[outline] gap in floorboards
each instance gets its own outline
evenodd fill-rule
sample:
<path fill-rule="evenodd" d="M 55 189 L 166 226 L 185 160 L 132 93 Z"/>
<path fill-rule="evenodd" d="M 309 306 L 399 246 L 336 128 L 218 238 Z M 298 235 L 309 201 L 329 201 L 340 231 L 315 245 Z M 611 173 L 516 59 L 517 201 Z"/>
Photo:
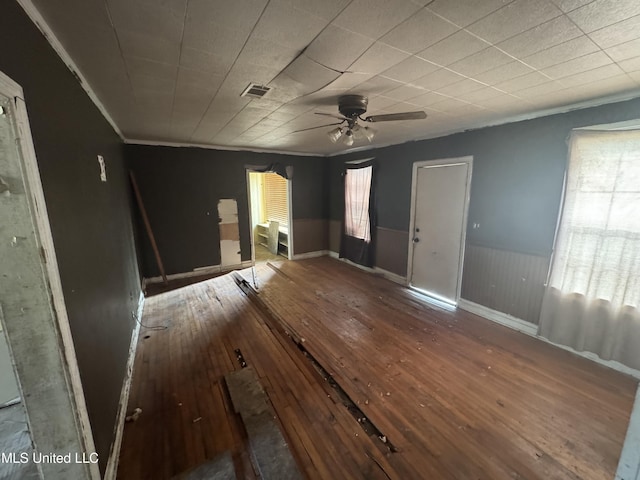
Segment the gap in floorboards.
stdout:
<path fill-rule="evenodd" d="M 384 433 L 379 430 L 367 417 L 341 386 L 325 368 L 314 357 L 305 347 L 302 341 L 297 340 L 283 328 L 279 321 L 269 308 L 259 297 L 255 289 L 243 278 L 238 274 L 234 273 L 233 277 L 240 290 L 253 302 L 254 302 L 263 313 L 268 321 L 267 325 L 276 333 L 284 335 L 296 345 L 313 367 L 317 374 L 325 381 L 326 381 L 335 392 L 340 402 L 353 417 L 368 436 L 375 437 L 382 443 L 390 453 L 396 453 L 398 450 Z M 244 360 L 239 349 L 235 352 L 242 366 Z M 271 328 L 274 323 L 282 328 Z"/>

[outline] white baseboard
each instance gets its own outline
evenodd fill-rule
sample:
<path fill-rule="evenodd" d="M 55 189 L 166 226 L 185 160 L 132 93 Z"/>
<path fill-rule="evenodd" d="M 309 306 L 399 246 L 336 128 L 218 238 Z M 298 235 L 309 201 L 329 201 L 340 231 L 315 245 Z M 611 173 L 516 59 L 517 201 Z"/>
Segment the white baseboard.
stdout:
<path fill-rule="evenodd" d="M 588 359 L 607 367 L 631 376 L 640 380 L 640 371 L 626 366 L 616 361 L 602 359 L 595 354 L 588 352 L 578 351 L 570 347 L 553 342 L 537 334 L 538 326 L 529 322 L 475 303 L 461 298 L 458 303 L 458 307 L 487 319 L 508 327 L 552 345 Z"/>
<path fill-rule="evenodd" d="M 250 268 L 254 263 L 250 260 L 248 261 L 244 261 L 239 264 L 229 265 L 224 266 L 220 265 L 195 268 L 193 271 L 167 275 L 167 281 L 190 278 L 210 274 L 225 272 L 239 269 Z M 143 285 L 161 283 L 165 280 L 160 276 L 155 276 L 157 277 L 143 278 Z"/>
<path fill-rule="evenodd" d="M 617 469 L 615 480 L 636 480 L 640 479 L 640 386 L 638 386 L 634 404 L 624 444 L 622 450 Z"/>
<path fill-rule="evenodd" d="M 544 337 L 536 335 L 535 337 L 540 340 L 562 349 L 583 357 L 595 362 L 596 363 L 628 375 L 640 380 L 640 370 L 633 369 L 616 361 L 610 360 L 605 360 L 593 353 L 584 351 L 579 351 L 567 346 L 556 343 L 549 340 Z"/>
<path fill-rule="evenodd" d="M 480 316 L 484 318 L 495 322 L 531 336 L 537 336 L 537 326 L 531 323 L 510 315 L 497 311 L 485 306 L 463 299 L 459 299 L 457 306 L 462 309 Z"/>
<path fill-rule="evenodd" d="M 134 364 L 144 304 L 144 294 L 140 292 L 139 300 L 136 314 L 136 321 L 134 329 L 132 333 L 125 374 L 117 414 L 113 441 L 111 445 L 109 456 L 103 480 L 115 480 L 116 478 L 123 433 L 132 378 Z"/>
<path fill-rule="evenodd" d="M 381 275 L 385 278 L 395 283 L 405 286 L 407 285 L 407 281 L 405 277 L 375 266 L 373 268 L 361 265 L 344 258 L 340 258 L 338 253 L 333 251 L 329 251 L 328 254 L 331 258 L 337 259 L 350 265 L 365 271 L 376 274 Z"/>
<path fill-rule="evenodd" d="M 301 260 L 306 259 L 315 258 L 328 255 L 330 251 L 326 250 L 318 250 L 320 251 L 315 251 L 298 254 L 294 254 L 292 257 L 292 260 Z"/>
<path fill-rule="evenodd" d="M 412 295 L 424 302 L 428 303 L 430 306 L 434 306 L 443 310 L 454 312 L 457 308 L 455 304 L 440 298 L 438 298 L 434 295 L 428 292 L 415 287 L 411 285 L 407 285 L 407 291 Z"/>
<path fill-rule="evenodd" d="M 391 281 L 400 285 L 405 286 L 407 285 L 407 278 L 397 274 L 378 267 L 377 266 L 373 269 L 375 273 L 383 274 L 382 276 Z"/>

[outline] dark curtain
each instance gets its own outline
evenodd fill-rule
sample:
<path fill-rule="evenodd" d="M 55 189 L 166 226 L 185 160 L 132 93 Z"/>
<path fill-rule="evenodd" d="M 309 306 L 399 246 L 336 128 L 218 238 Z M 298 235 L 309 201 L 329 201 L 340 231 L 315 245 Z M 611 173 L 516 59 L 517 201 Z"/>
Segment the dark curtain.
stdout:
<path fill-rule="evenodd" d="M 343 212 L 341 241 L 340 250 L 340 258 L 344 258 L 361 265 L 369 267 L 373 267 L 375 259 L 376 227 L 376 167 L 373 160 L 370 160 L 356 164 L 346 164 L 342 175 L 345 206 Z M 353 233 L 352 220 L 347 216 L 352 216 L 352 211 L 348 211 L 349 205 L 347 195 L 353 195 L 353 192 L 348 192 L 347 176 L 349 171 L 355 171 L 359 169 L 365 169 L 371 166 L 371 174 L 368 204 L 368 234 L 360 230 L 359 233 Z"/>

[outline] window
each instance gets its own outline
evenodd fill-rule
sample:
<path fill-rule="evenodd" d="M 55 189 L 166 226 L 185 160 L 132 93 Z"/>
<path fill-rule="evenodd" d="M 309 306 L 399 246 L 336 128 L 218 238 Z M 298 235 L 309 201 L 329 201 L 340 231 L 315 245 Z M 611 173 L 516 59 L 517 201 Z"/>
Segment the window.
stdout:
<path fill-rule="evenodd" d="M 371 239 L 371 231 L 369 209 L 372 174 L 372 166 L 361 168 L 347 169 L 345 176 L 345 231 L 346 235 L 363 240 L 368 244 Z"/>
<path fill-rule="evenodd" d="M 265 213 L 266 221 L 277 221 L 282 226 L 288 226 L 288 220 L 287 183 L 286 179 L 275 173 L 263 173 L 264 183 L 264 191 Z"/>
<path fill-rule="evenodd" d="M 595 353 L 604 359 L 615 360 L 633 368 L 640 369 L 640 243 L 640 131 L 582 131 L 572 134 L 565 200 L 559 228 L 550 281 L 545 292 L 540 320 L 539 334 L 553 341 L 580 350 Z"/>
<path fill-rule="evenodd" d="M 617 308 L 627 305 L 638 307 L 640 303 L 640 132 L 592 132 L 576 133 L 572 139 L 570 163 L 568 173 L 566 195 L 560 228 L 551 284 L 563 293 L 578 293 L 589 299 L 602 299 L 611 303 L 612 307 Z"/>

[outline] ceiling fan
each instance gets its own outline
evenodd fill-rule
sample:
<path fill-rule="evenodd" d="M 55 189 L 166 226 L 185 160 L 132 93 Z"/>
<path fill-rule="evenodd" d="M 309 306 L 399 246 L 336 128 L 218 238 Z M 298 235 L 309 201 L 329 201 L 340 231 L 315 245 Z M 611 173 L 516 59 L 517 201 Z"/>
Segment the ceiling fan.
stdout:
<path fill-rule="evenodd" d="M 349 146 L 353 145 L 354 141 L 366 138 L 370 143 L 376 132 L 374 129 L 368 126 L 361 126 L 358 121 L 369 123 L 390 121 L 426 119 L 427 115 L 424 111 L 419 111 L 385 114 L 362 117 L 366 112 L 368 104 L 368 97 L 360 95 L 344 95 L 339 98 L 338 103 L 338 109 L 341 115 L 321 112 L 314 112 L 318 115 L 330 116 L 341 120 L 339 122 L 297 130 L 291 133 L 295 133 L 314 129 L 337 125 L 339 125 L 327 133 L 330 140 L 334 143 L 338 142 L 342 137 L 345 145 Z"/>

